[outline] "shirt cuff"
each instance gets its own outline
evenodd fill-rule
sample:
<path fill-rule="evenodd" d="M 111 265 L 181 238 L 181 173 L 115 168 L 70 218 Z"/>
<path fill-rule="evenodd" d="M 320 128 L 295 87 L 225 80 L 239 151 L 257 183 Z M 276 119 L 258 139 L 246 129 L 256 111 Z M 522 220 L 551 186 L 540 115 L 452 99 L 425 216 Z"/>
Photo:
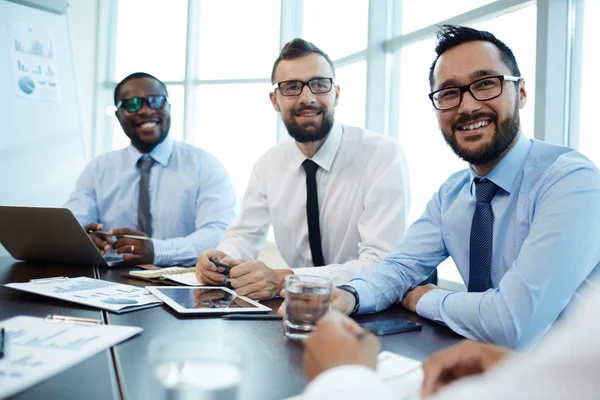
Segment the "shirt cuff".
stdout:
<path fill-rule="evenodd" d="M 445 290 L 439 289 L 434 289 L 424 294 L 419 300 L 417 304 L 416 311 L 419 316 L 438 322 L 443 322 L 441 315 L 440 309 L 441 309 L 440 305 L 444 298 L 453 292 Z"/>
<path fill-rule="evenodd" d="M 377 306 L 375 297 L 370 287 L 370 284 L 365 281 L 361 279 L 352 279 L 348 284 L 356 289 L 359 299 L 360 304 L 358 309 L 357 314 L 368 314 L 377 312 Z"/>
<path fill-rule="evenodd" d="M 317 376 L 308 386 L 305 391 L 303 396 L 306 400 L 327 399 L 344 399 L 349 400 L 375 398 L 379 400 L 387 400 L 392 399 L 392 395 L 382 382 L 378 377 L 374 370 L 361 365 L 344 365 L 326 371 Z"/>
<path fill-rule="evenodd" d="M 162 240 L 155 239 L 151 239 L 153 246 L 154 255 L 154 259 L 153 264 L 156 265 L 170 265 L 171 260 L 172 248 L 169 242 Z"/>

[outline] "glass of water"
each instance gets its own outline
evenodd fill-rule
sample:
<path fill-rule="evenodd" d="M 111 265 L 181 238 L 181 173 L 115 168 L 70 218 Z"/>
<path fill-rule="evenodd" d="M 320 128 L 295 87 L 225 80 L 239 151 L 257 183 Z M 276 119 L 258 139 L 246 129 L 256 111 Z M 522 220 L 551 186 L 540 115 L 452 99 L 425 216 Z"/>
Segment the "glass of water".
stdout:
<path fill-rule="evenodd" d="M 192 339 L 160 338 L 152 341 L 149 347 L 149 357 L 151 364 L 153 380 L 159 384 L 163 395 L 158 397 L 170 400 L 236 400 L 242 380 L 242 364 L 240 355 L 233 346 L 219 343 L 200 343 Z"/>
<path fill-rule="evenodd" d="M 332 283 L 329 279 L 322 277 L 303 275 L 289 275 L 285 277 L 286 301 L 285 334 L 289 339 L 298 340 L 305 340 L 315 328 L 316 322 L 327 312 L 329 308 L 332 289 Z"/>

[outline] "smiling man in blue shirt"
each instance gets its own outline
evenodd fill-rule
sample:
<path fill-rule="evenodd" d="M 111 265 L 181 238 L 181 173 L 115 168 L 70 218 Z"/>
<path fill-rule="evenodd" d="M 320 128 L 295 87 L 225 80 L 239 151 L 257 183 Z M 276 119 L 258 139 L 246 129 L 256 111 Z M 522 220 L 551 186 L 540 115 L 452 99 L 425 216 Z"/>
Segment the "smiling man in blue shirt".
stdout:
<path fill-rule="evenodd" d="M 219 161 L 209 153 L 184 142 L 172 140 L 169 136 L 171 119 L 166 86 L 158 79 L 146 73 L 134 73 L 123 79 L 115 88 L 114 99 L 117 110 L 115 114 L 131 143 L 128 147 L 99 156 L 88 165 L 76 183 L 76 187 L 65 206 L 70 209 L 87 231 L 109 230 L 110 236 L 90 233 L 90 236 L 102 253 L 115 249 L 124 256 L 125 261 L 138 264 L 175 265 L 193 265 L 201 252 L 218 244 L 225 229 L 234 215 L 235 197 L 227 172 Z M 118 235 L 146 236 L 152 240 L 140 240 L 133 238 L 113 239 Z"/>
<path fill-rule="evenodd" d="M 438 35 L 437 56 L 430 70 L 431 98 L 444 138 L 455 153 L 471 164 L 469 169 L 451 175 L 429 202 L 423 215 L 408 229 L 405 239 L 378 265 L 355 276 L 348 285 L 334 291 L 333 306 L 346 313 L 373 313 L 400 302 L 408 309 L 447 326 L 465 337 L 512 347 L 526 346 L 543 335 L 587 281 L 589 276 L 598 266 L 600 259 L 600 173 L 594 165 L 577 151 L 526 138 L 520 130 L 519 110 L 525 106 L 527 95 L 514 55 L 508 47 L 489 33 L 463 27 L 445 26 Z M 416 286 L 446 258 L 452 256 L 470 292 L 454 292 L 440 289 L 433 285 Z"/>

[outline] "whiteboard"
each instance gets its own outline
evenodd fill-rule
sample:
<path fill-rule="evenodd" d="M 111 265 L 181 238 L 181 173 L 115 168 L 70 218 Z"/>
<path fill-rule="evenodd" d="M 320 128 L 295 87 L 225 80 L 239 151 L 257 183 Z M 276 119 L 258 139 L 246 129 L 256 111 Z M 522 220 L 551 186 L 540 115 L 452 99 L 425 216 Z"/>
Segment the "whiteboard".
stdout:
<path fill-rule="evenodd" d="M 86 162 L 84 147 L 83 127 L 80 114 L 72 48 L 65 1 L 46 1 L 40 3 L 58 5 L 54 12 L 37 8 L 32 0 L 22 2 L 33 6 L 0 0 L 0 205 L 49 206 L 60 206 L 65 202 Z M 0 246 L 0 254 L 4 251 Z"/>

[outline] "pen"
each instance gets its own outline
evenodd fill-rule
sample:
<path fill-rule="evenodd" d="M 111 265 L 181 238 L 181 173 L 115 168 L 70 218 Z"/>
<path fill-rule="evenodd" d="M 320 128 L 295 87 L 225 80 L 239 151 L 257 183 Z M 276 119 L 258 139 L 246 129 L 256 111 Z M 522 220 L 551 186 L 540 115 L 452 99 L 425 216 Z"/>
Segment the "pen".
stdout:
<path fill-rule="evenodd" d="M 2 358 L 4 357 L 4 353 L 5 335 L 5 330 L 6 329 L 2 328 L 0 330 L 0 358 Z"/>
<path fill-rule="evenodd" d="M 225 273 L 228 274 L 230 269 L 233 268 L 229 265 L 216 260 L 210 259 L 209 260 L 209 261 L 218 267 L 224 268 L 226 269 Z"/>
<path fill-rule="evenodd" d="M 91 324 L 101 324 L 101 321 L 96 319 L 77 317 L 57 315 L 48 315 L 46 318 L 47 321 L 58 323 L 59 322 L 71 322 Z"/>
<path fill-rule="evenodd" d="M 267 313 L 269 314 L 228 314 L 222 315 L 222 319 L 241 320 L 249 319 L 268 320 L 281 320 L 281 316 L 277 314 Z"/>
<path fill-rule="evenodd" d="M 132 235 L 126 234 L 122 234 L 124 235 L 114 235 L 115 237 L 120 238 L 125 238 L 141 240 L 151 240 L 151 238 L 144 236 Z M 109 233 L 105 231 L 87 230 L 87 233 L 94 234 L 112 236 Z"/>

